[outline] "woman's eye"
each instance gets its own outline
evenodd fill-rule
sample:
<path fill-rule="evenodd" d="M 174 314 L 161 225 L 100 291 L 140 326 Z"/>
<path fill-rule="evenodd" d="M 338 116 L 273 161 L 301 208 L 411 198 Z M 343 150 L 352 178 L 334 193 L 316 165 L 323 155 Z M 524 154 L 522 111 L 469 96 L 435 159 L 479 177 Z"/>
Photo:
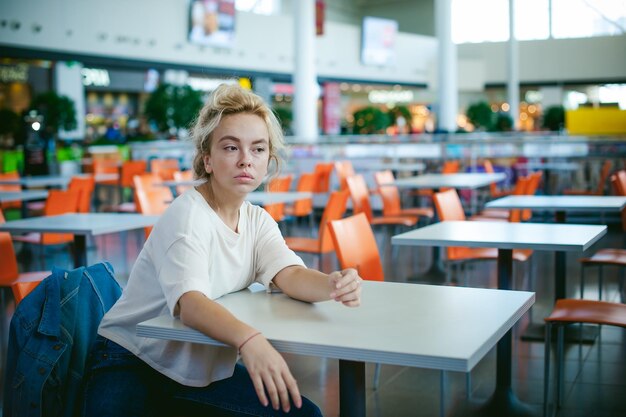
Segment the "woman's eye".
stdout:
<path fill-rule="evenodd" d="M 261 153 L 265 151 L 265 148 L 263 147 L 259 147 L 254 150 L 258 153 Z"/>
<path fill-rule="evenodd" d="M 230 145 L 232 146 L 226 146 L 224 149 L 228 151 L 236 151 L 238 147 Z"/>

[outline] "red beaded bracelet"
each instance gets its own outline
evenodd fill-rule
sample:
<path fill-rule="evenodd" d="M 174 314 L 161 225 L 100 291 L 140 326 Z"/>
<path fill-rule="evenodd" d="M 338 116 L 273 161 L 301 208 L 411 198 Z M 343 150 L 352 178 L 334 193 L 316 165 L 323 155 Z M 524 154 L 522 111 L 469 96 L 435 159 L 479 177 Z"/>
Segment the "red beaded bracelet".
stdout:
<path fill-rule="evenodd" d="M 256 336 L 261 334 L 261 332 L 256 332 L 243 341 L 239 346 L 237 350 L 238 350 L 238 353 L 241 353 L 241 350 L 246 343 Z"/>

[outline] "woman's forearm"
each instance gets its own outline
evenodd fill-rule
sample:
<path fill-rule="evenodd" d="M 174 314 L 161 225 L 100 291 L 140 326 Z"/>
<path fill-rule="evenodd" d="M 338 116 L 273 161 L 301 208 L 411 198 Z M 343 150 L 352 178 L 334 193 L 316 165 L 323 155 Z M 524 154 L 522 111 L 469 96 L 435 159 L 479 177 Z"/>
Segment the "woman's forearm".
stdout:
<path fill-rule="evenodd" d="M 252 335 L 257 332 L 254 328 L 239 320 L 234 316 L 224 307 L 208 298 L 201 293 L 196 291 L 191 291 L 186 293 L 179 299 L 180 315 L 181 321 L 187 326 L 199 331 L 208 336 L 214 339 L 225 343 L 236 348 L 240 347 L 243 342 Z"/>
<path fill-rule="evenodd" d="M 332 289 L 330 284 L 328 275 L 313 269 L 309 269 L 298 266 L 286 267 L 278 273 L 273 281 L 275 285 L 279 287 L 281 291 L 292 298 L 308 302 L 316 302 L 329 300 L 331 297 Z"/>

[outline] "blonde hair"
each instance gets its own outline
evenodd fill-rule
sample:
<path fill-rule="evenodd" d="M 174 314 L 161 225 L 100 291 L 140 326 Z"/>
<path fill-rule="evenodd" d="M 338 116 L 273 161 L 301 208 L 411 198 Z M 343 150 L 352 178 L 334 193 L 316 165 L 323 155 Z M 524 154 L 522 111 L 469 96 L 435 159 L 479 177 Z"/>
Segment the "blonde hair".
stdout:
<path fill-rule="evenodd" d="M 270 164 L 274 161 L 276 172 L 280 166 L 281 162 L 280 151 L 285 147 L 283 133 L 280 123 L 271 109 L 259 96 L 252 92 L 244 89 L 237 84 L 222 84 L 214 90 L 201 110 L 191 130 L 191 139 L 194 143 L 195 151 L 192 168 L 196 179 L 210 179 L 210 174 L 206 172 L 203 157 L 210 154 L 214 131 L 225 116 L 243 113 L 258 115 L 266 124 L 269 135 L 269 158 Z"/>

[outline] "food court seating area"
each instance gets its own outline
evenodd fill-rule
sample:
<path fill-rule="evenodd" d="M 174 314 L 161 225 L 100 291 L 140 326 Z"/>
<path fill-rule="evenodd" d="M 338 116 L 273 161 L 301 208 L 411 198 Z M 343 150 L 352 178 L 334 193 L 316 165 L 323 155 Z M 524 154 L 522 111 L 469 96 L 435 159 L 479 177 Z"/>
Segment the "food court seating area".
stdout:
<path fill-rule="evenodd" d="M 381 196 L 373 185 L 384 188 L 384 182 L 375 183 L 375 172 L 363 173 L 353 167 L 352 174 L 345 164 L 320 164 L 306 173 L 283 173 L 291 179 L 289 186 L 268 191 L 304 191 L 300 177 L 323 185 L 306 186 L 317 197 L 328 198 L 329 191 L 346 190 L 334 196 L 341 201 L 335 214 L 324 212 L 324 222 L 340 215 L 347 218 L 355 211 L 365 211 L 359 220 L 368 219 L 378 245 L 384 281 L 442 285 L 467 285 L 473 287 L 496 288 L 497 270 L 494 262 L 478 262 L 473 265 L 470 282 L 425 274 L 432 261 L 433 248 L 425 246 L 398 246 L 389 251 L 391 235 L 417 227 L 425 227 L 440 220 L 441 214 L 435 214 L 431 196 L 437 201 L 435 186 L 429 198 L 420 200 L 414 190 L 398 188 L 403 200 L 421 205 L 418 213 L 409 213 L 398 228 L 376 227 L 376 223 L 387 225 L 392 222 L 383 209 Z M 441 374 L 440 370 L 383 365 L 374 390 L 375 363 L 366 364 L 367 416 L 466 416 L 472 404 L 488 397 L 495 387 L 495 347 L 469 374 L 447 372 L 444 399 L 440 401 Z M 566 343 L 563 353 L 566 366 L 562 385 L 563 395 L 559 416 L 626 416 L 626 331 L 618 326 L 604 325 L 593 343 Z M 530 322 L 542 322 L 553 310 L 555 262 L 552 251 L 534 250 L 530 273 L 523 275 L 532 282 L 515 282 L 515 289 L 526 290 L 530 287 L 536 294 L 536 301 L 530 313 L 525 315 L 513 328 L 513 387 L 518 398 L 530 406 L 537 416 L 544 410 L 544 372 L 545 344 L 541 341 L 525 341 L 520 335 Z M 601 240 L 583 253 L 568 253 L 566 257 L 567 297 L 598 300 L 598 284 L 602 280 L 602 301 L 623 303 L 623 267 L 617 268 L 585 268 L 585 286 L 581 288 L 581 263 L 603 249 L 624 249 L 626 224 L 619 213 L 572 213 L 567 223 L 608 224 L 608 232 Z M 338 395 L 338 360 L 285 354 L 302 393 L 318 404 L 325 416 L 337 416 L 339 412 Z M 95 237 L 88 249 L 90 263 L 107 260 L 115 267 L 117 280 L 124 286 L 147 231 L 139 229 Z M 154 203 L 157 215 L 175 195 L 167 188 L 156 183 L 182 177 L 176 166 L 166 166 L 151 175 L 136 176 L 127 186 L 133 193 L 138 212 L 149 212 Z M 288 222 L 287 233 L 298 252 L 296 243 L 305 238 L 320 238 L 324 231 L 320 226 L 324 207 L 317 207 L 310 217 L 306 212 L 302 217 L 307 221 L 297 221 L 297 208 L 286 202 L 276 221 Z M 20 272 L 37 271 L 54 267 L 72 268 L 73 257 L 68 250 L 43 259 L 28 254 L 19 238 L 13 242 Z M 330 235 L 325 235 L 326 241 L 317 240 L 307 243 L 312 249 L 298 251 L 306 264 L 329 272 L 340 265 L 337 256 L 328 248 Z M 5 344 L 8 324 L 16 305 L 7 285 L 0 290 L 5 290 L 3 340 Z M 463 192 L 452 189 L 467 217 L 471 221 L 471 199 Z M 366 195 L 366 209 L 361 209 L 362 201 L 354 201 L 347 195 L 354 192 L 355 181 Z M 520 221 L 552 223 L 554 219 L 549 213 L 536 213 Z M 606 175 L 606 195 L 624 194 L 625 186 L 615 183 L 612 188 Z M 30 289 L 14 287 L 12 292 L 21 300 Z M 613 169 L 613 179 L 626 177 L 621 169 Z M 482 197 L 489 201 L 488 191 L 490 184 L 486 184 Z M 543 187 L 535 187 L 535 193 L 543 193 Z M 459 160 L 461 173 L 467 168 Z M 497 221 L 509 221 L 505 216 Z M 388 171 L 382 177 L 390 178 Z"/>

